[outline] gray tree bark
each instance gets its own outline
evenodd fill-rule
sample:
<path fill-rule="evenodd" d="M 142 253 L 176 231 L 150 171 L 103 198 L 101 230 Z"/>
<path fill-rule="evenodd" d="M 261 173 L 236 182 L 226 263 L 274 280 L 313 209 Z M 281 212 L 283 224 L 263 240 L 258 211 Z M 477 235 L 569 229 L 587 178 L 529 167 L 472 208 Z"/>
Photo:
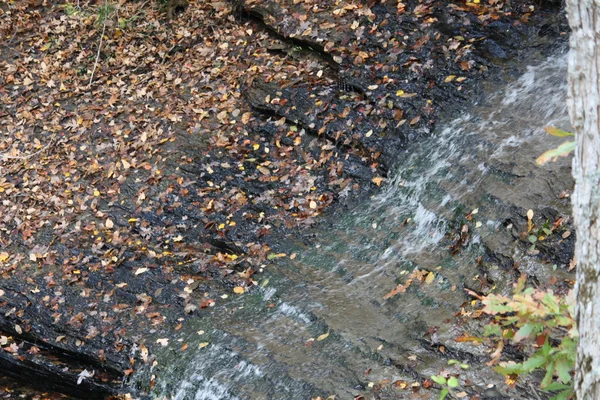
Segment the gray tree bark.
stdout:
<path fill-rule="evenodd" d="M 575 390 L 578 399 L 600 399 L 600 193 L 600 132 L 599 119 L 600 95 L 599 81 L 600 61 L 600 0 L 567 0 L 567 11 L 571 29 L 568 83 L 569 90 L 568 105 L 572 125 L 575 131 L 577 144 L 573 165 L 573 174 L 576 184 L 572 199 L 577 238 L 575 255 L 577 259 L 577 322 L 580 336 L 577 357 L 575 380 Z"/>

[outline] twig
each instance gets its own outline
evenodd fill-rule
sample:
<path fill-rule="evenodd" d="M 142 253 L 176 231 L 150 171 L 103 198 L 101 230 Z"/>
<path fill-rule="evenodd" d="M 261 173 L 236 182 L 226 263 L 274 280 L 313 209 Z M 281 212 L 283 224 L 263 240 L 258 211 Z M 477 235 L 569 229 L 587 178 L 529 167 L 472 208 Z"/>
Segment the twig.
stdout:
<path fill-rule="evenodd" d="M 536 387 L 535 389 L 534 385 L 530 382 L 528 383 L 533 393 L 537 399 L 537 400 L 541 400 L 541 399 L 538 393 L 537 392 Z"/>
<path fill-rule="evenodd" d="M 52 139 L 46 146 L 34 153 L 24 156 L 10 156 L 6 154 L 1 155 L 0 159 L 1 158 L 2 158 L 6 160 L 11 159 L 18 159 L 22 160 L 24 159 L 28 159 L 40 153 L 48 148 L 53 142 Z"/>
<path fill-rule="evenodd" d="M 97 53 L 95 61 L 90 79 L 88 86 L 91 86 L 96 68 L 98 63 L 99 58 L 102 44 L 103 42 L 103 38 L 105 31 L 107 18 L 104 18 L 103 27 L 101 35 Z"/>

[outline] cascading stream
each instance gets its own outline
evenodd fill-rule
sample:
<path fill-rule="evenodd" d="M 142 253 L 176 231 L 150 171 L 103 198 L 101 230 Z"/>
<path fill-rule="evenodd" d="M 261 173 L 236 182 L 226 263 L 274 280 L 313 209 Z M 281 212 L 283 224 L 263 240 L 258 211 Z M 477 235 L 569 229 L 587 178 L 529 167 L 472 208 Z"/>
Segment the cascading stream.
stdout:
<path fill-rule="evenodd" d="M 552 208 L 568 214 L 568 200 L 559 200 L 560 191 L 571 189 L 570 162 L 567 158 L 539 168 L 534 158 L 562 141 L 548 136 L 543 129 L 547 124 L 569 130 L 565 101 L 566 56 L 560 55 L 529 69 L 521 78 L 489 96 L 469 112 L 442 126 L 431 138 L 414 145 L 401 155 L 396 175 L 379 195 L 352 211 L 331 216 L 311 232 L 314 238 L 293 244 L 287 253 L 297 255 L 269 265 L 265 274 L 258 277 L 261 287 L 212 310 L 210 315 L 187 322 L 179 339 L 194 349 L 183 353 L 172 349 L 158 355 L 156 394 L 182 399 L 307 399 L 334 394 L 343 400 L 368 390 L 369 382 L 404 380 L 410 382 L 438 373 L 450 358 L 460 357 L 474 366 L 466 374 L 473 382 L 472 393 L 482 390 L 489 382 L 502 383 L 502 379 L 483 364 L 486 359 L 485 349 L 452 341 L 463 331 L 448 320 L 467 299 L 461 289 L 472 284 L 479 275 L 476 258 L 490 251 L 518 261 L 524 271 L 542 278 L 550 276 L 552 269 L 527 252 L 527 246 L 517 243 L 504 222 L 531 209 Z M 421 284 L 388 299 L 383 298 L 416 268 L 434 272 L 435 279 L 430 284 Z M 460 230 L 470 212 L 469 242 L 452 255 L 450 233 Z M 380 398 L 406 398 L 410 392 L 390 388 L 381 390 Z M 498 290 L 502 290 L 502 267 L 497 265 L 490 274 L 499 276 Z M 445 355 L 434 349 L 436 343 L 445 343 L 449 353 Z M 431 327 L 439 327 L 435 337 L 426 334 Z"/>

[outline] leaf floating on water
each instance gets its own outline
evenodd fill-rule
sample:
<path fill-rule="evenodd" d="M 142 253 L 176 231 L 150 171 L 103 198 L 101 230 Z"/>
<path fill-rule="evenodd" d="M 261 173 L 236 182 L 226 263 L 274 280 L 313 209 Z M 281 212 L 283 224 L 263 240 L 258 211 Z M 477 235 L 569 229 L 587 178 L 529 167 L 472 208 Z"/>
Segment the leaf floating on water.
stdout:
<path fill-rule="evenodd" d="M 274 254 L 276 253 L 271 253 L 267 255 L 267 259 L 270 260 L 286 257 L 286 255 L 287 254 L 283 253 Z"/>
<path fill-rule="evenodd" d="M 240 286 L 236 286 L 235 288 L 234 286 L 233 292 L 237 294 L 241 294 L 245 293 L 245 289 L 244 288 Z"/>
<path fill-rule="evenodd" d="M 385 178 L 381 177 L 377 176 L 379 177 L 376 177 L 372 178 L 372 182 L 376 184 L 378 186 L 380 186 L 383 180 L 384 182 Z"/>
<path fill-rule="evenodd" d="M 156 340 L 156 343 L 160 344 L 164 347 L 168 345 L 169 341 L 169 339 L 167 338 L 161 338 Z"/>
<path fill-rule="evenodd" d="M 138 268 L 135 272 L 134 274 L 137 275 L 139 275 L 148 271 L 148 268 Z"/>
<path fill-rule="evenodd" d="M 326 339 L 329 335 L 329 332 L 326 333 L 321 335 L 317 337 L 317 341 L 322 341 Z"/>
<path fill-rule="evenodd" d="M 384 296 L 383 299 L 388 299 L 400 293 L 402 293 L 406 291 L 406 287 L 404 285 L 400 284 L 399 285 Z"/>
<path fill-rule="evenodd" d="M 207 342 L 203 342 L 199 344 L 199 348 L 201 349 L 206 347 L 211 343 Z"/>
<path fill-rule="evenodd" d="M 534 215 L 533 209 L 532 211 L 531 209 L 527 211 L 527 216 L 528 220 L 532 220 Z"/>

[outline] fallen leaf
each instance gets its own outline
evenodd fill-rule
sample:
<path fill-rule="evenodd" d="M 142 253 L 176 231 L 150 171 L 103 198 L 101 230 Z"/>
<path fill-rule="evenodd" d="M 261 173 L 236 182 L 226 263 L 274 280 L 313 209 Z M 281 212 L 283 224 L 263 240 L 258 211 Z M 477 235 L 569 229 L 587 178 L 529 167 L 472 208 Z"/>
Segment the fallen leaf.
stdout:
<path fill-rule="evenodd" d="M 427 284 L 431 284 L 434 280 L 435 278 L 435 274 L 433 272 L 429 272 L 425 279 L 425 281 Z"/>
<path fill-rule="evenodd" d="M 326 339 L 329 335 L 329 332 L 326 333 L 321 335 L 319 336 L 318 336 L 316 340 L 318 341 L 322 341 Z"/>
<path fill-rule="evenodd" d="M 385 180 L 385 178 L 381 177 L 374 177 L 373 179 L 372 177 L 372 182 L 376 184 L 378 186 L 380 186 L 383 180 Z"/>

